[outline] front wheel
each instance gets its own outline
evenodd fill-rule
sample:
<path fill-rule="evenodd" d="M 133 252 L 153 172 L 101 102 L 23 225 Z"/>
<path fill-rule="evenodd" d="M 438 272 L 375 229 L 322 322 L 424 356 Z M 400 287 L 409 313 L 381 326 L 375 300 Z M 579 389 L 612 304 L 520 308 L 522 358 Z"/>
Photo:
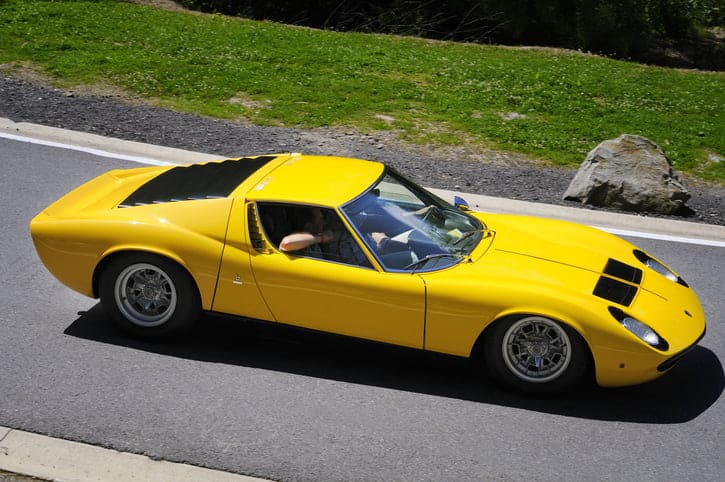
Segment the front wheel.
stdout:
<path fill-rule="evenodd" d="M 485 355 L 488 368 L 496 380 L 512 388 L 531 393 L 549 393 L 572 387 L 582 379 L 586 371 L 589 359 L 585 343 L 575 331 L 566 326 L 548 318 L 537 316 L 527 316 L 516 319 L 500 320 L 492 329 L 485 341 Z"/>
<path fill-rule="evenodd" d="M 102 272 L 99 281 L 99 293 L 102 305 L 110 317 L 124 329 L 134 335 L 147 338 L 153 338 L 179 331 L 189 327 L 197 318 L 201 312 L 199 295 L 195 285 L 189 274 L 177 264 L 165 258 L 155 255 L 143 253 L 130 253 L 113 258 Z"/>

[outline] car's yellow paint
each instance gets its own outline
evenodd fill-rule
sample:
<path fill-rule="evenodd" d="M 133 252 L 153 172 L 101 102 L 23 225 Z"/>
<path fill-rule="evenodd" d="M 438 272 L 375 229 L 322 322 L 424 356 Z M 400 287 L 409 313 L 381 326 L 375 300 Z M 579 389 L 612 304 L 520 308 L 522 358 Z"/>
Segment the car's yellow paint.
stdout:
<path fill-rule="evenodd" d="M 419 276 L 402 273 L 381 273 L 377 271 L 301 257 L 295 257 L 280 255 L 254 254 L 251 259 L 256 281 L 276 321 L 292 325 L 416 348 L 423 348 L 425 317 L 425 286 Z"/>
<path fill-rule="evenodd" d="M 482 218 L 497 233 L 494 245 L 480 262 L 455 268 L 471 273 L 455 273 L 451 270 L 424 275 L 429 290 L 426 349 L 467 356 L 472 346 L 461 342 L 473 343 L 489 323 L 510 315 L 533 314 L 545 316 L 565 323 L 577 331 L 586 341 L 593 355 L 597 382 L 602 386 L 615 386 L 646 382 L 662 374 L 655 368 L 669 358 L 687 348 L 703 334 L 705 322 L 704 314 L 696 295 L 692 290 L 643 267 L 633 254 L 634 246 L 615 236 L 590 228 L 570 223 L 518 216 L 485 214 Z M 648 323 L 671 344 L 666 351 L 657 350 L 638 339 L 607 313 L 608 307 L 616 304 L 591 295 L 592 289 L 610 256 L 633 266 L 641 266 L 644 272 L 641 287 L 631 306 L 623 309 L 629 315 Z M 547 236 L 557 241 L 551 243 Z"/>
<path fill-rule="evenodd" d="M 369 161 L 325 156 L 304 156 L 293 154 L 278 162 L 276 167 L 266 175 L 262 176 L 250 191 L 244 193 L 247 200 L 258 201 L 303 202 L 309 204 L 324 206 L 338 206 L 349 201 L 371 186 L 382 175 L 384 166 L 379 163 Z"/>
<path fill-rule="evenodd" d="M 30 223 L 37 252 L 51 273 L 66 285 L 83 294 L 93 297 L 98 296 L 93 287 L 94 271 L 104 258 L 115 253 L 127 251 L 147 251 L 168 257 L 183 266 L 197 282 L 204 309 L 210 309 L 216 284 L 232 199 L 210 199 L 156 205 L 140 206 L 133 208 L 100 209 L 89 207 L 67 219 L 64 215 L 51 216 L 45 213 L 40 214 Z"/>
<path fill-rule="evenodd" d="M 117 206 L 145 182 L 171 167 L 151 167 L 109 172 L 73 190 L 37 215 L 29 226 L 39 257 L 54 276 L 76 291 L 95 298 L 98 294 L 93 282 L 107 257 L 129 250 L 154 252 L 177 262 L 189 272 L 198 287 L 204 309 L 461 356 L 470 356 L 479 338 L 494 323 L 509 316 L 542 315 L 568 325 L 585 340 L 593 358 L 597 382 L 604 387 L 641 383 L 661 375 L 658 365 L 694 344 L 704 331 L 705 318 L 695 292 L 646 268 L 633 254 L 634 246 L 616 237 L 594 229 L 568 223 L 528 217 L 474 213 L 490 230 L 467 259 L 449 268 L 425 273 L 385 272 L 367 247 L 360 243 L 373 268 L 356 267 L 284 254 L 265 240 L 254 217 L 256 202 L 292 202 L 338 209 L 373 185 L 383 173 L 383 164 L 345 158 L 281 154 L 239 185 L 229 197 L 126 207 Z M 643 269 L 643 278 L 633 303 L 620 309 L 653 327 L 670 345 L 665 351 L 652 348 L 625 329 L 607 310 L 616 304 L 591 294 L 609 258 Z"/>
<path fill-rule="evenodd" d="M 235 200 L 230 214 L 226 241 L 219 271 L 219 275 L 212 309 L 221 313 L 236 314 L 264 320 L 275 320 L 261 293 L 255 279 L 251 264 L 251 254 L 256 251 L 252 246 L 248 231 L 247 209 L 254 204 L 248 205 L 242 197 Z"/>

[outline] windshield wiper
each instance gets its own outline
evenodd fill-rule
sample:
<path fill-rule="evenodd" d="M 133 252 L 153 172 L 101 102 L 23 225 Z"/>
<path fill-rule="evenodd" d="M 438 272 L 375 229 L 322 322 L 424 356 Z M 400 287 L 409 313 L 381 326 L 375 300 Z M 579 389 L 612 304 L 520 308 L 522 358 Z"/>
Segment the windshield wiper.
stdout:
<path fill-rule="evenodd" d="M 480 230 L 475 230 L 469 231 L 465 233 L 459 238 L 452 243 L 450 244 L 455 245 L 477 233 L 482 233 L 487 237 L 493 233 L 494 232 L 488 229 L 482 229 Z"/>
<path fill-rule="evenodd" d="M 440 258 L 445 257 L 452 257 L 457 258 L 461 260 L 466 258 L 466 256 L 458 254 L 446 253 L 438 253 L 436 254 L 431 254 L 424 257 L 408 265 L 403 268 L 405 270 L 415 270 L 416 267 L 423 264 L 432 259 Z"/>

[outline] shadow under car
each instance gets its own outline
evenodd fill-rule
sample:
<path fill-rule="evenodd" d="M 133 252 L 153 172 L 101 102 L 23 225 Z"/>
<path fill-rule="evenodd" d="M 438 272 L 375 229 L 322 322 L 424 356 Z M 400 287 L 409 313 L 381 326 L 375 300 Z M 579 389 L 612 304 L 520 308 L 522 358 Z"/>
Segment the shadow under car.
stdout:
<path fill-rule="evenodd" d="M 99 303 L 83 313 L 63 332 L 71 336 L 179 358 L 249 367 L 452 398 L 587 419 L 665 424 L 682 423 L 693 419 L 706 410 L 720 397 L 725 386 L 725 376 L 721 362 L 713 352 L 701 346 L 696 347 L 665 375 L 650 383 L 624 388 L 601 388 L 589 383 L 567 392 L 544 396 L 525 395 L 500 388 L 482 369 L 467 359 L 335 335 L 326 334 L 277 324 L 205 314 L 190 331 L 167 339 L 148 341 L 131 338 L 117 328 L 107 317 Z"/>

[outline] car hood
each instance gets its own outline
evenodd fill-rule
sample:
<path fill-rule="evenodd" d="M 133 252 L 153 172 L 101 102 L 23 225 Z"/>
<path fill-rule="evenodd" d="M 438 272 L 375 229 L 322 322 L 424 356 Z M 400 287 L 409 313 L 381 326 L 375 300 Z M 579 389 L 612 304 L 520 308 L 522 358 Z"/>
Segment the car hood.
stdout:
<path fill-rule="evenodd" d="M 484 219 L 488 227 L 496 233 L 491 249 L 498 252 L 514 254 L 598 273 L 602 272 L 610 258 L 635 266 L 640 264 L 634 256 L 634 246 L 621 238 L 588 226 L 562 221 L 524 216 L 504 215 L 495 215 L 487 214 Z"/>

